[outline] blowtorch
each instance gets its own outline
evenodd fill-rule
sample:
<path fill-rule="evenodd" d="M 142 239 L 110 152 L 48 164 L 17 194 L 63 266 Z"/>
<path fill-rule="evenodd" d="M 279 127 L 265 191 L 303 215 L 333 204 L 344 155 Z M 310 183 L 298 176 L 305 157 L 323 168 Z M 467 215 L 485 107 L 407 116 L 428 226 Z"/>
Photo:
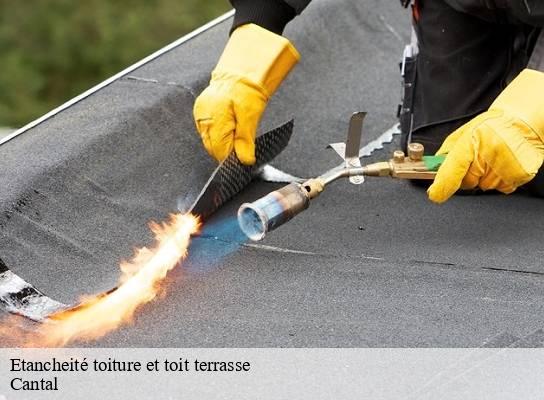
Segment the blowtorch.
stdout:
<path fill-rule="evenodd" d="M 444 160 L 444 156 L 424 156 L 424 145 L 417 143 L 409 143 L 407 150 L 407 156 L 402 150 L 396 150 L 390 160 L 362 166 L 360 162 L 359 152 L 363 123 L 366 113 L 359 112 L 353 114 L 350 120 L 347 143 L 337 143 L 329 145 L 345 160 L 343 166 L 332 170 L 315 178 L 309 179 L 302 183 L 293 182 L 251 203 L 243 203 L 238 211 L 238 222 L 243 232 L 253 241 L 258 241 L 264 238 L 266 234 L 284 224 L 309 207 L 311 201 L 321 194 L 328 185 L 341 178 L 348 178 L 352 184 L 363 184 L 365 176 L 378 177 L 390 177 L 402 179 L 434 180 L 436 172 Z"/>

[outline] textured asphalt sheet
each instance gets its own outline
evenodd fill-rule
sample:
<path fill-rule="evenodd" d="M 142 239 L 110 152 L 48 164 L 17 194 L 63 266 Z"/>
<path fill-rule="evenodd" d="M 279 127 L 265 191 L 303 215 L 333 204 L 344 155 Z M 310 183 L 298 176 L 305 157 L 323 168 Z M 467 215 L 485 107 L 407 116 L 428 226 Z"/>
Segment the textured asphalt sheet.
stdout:
<path fill-rule="evenodd" d="M 188 261 L 170 274 L 165 285 L 165 295 L 140 309 L 133 323 L 90 345 L 107 346 L 304 346 L 541 346 L 543 342 L 544 266 L 541 233 L 544 220 L 543 201 L 523 195 L 458 196 L 442 207 L 429 203 L 423 190 L 404 182 L 369 178 L 361 187 L 338 181 L 312 203 L 311 208 L 255 246 L 244 239 L 234 217 L 238 206 L 278 187 L 257 181 L 208 221 L 201 236 L 193 240 Z M 227 38 L 229 20 L 200 35 L 35 128 L 0 147 L 0 257 L 15 272 L 53 298 L 72 303 L 81 295 L 109 289 L 117 282 L 119 260 L 130 257 L 134 247 L 150 243 L 147 220 L 161 218 L 193 199 L 213 167 L 201 147 L 190 116 L 194 98 L 203 88 Z M 272 101 L 261 126 L 263 132 L 295 117 L 295 134 L 287 150 L 272 164 L 298 176 L 313 176 L 337 165 L 341 160 L 325 145 L 344 140 L 351 111 L 368 111 L 363 145 L 393 126 L 399 90 L 398 64 L 404 43 L 409 40 L 408 15 L 396 2 L 335 0 L 314 1 L 304 14 L 289 26 L 286 33 L 302 54 L 303 60 Z M 386 158 L 395 146 L 394 142 L 362 162 Z"/>

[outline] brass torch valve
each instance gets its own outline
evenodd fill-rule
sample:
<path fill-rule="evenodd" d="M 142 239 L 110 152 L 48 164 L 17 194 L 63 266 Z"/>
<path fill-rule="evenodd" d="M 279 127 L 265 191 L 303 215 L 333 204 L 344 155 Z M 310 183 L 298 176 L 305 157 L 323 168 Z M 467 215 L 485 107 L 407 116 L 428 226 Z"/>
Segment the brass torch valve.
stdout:
<path fill-rule="evenodd" d="M 402 179 L 422 179 L 431 180 L 435 178 L 437 169 L 444 160 L 444 156 L 424 156 L 424 146 L 419 143 L 410 143 L 408 146 L 408 155 L 406 156 L 404 152 L 400 150 L 396 150 L 393 154 L 393 158 L 388 161 L 370 164 L 363 167 L 363 175 L 368 176 L 373 176 L 378 177 L 389 176 Z"/>

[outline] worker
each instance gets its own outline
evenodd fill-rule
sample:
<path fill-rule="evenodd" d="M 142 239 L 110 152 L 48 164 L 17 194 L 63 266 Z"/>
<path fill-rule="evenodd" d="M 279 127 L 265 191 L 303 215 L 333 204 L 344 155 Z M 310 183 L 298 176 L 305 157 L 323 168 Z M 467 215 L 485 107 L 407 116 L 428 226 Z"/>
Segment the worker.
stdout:
<path fill-rule="evenodd" d="M 430 152 L 447 155 L 427 193 L 430 199 L 438 203 L 446 202 L 458 189 L 496 190 L 508 194 L 524 185 L 544 189 L 544 173 L 538 174 L 544 160 L 544 71 L 544 7 L 544 0 L 401 0 L 401 5 L 412 10 L 413 42 L 407 48 L 402 66 L 405 94 L 399 113 L 404 144 L 413 141 L 422 143 Z M 241 162 L 251 166 L 255 161 L 254 142 L 258 124 L 269 99 L 301 57 L 291 42 L 282 35 L 285 26 L 309 4 L 311 0 L 230 0 L 236 11 L 230 38 L 207 87 L 197 99 L 194 108 L 195 122 L 206 149 L 216 160 L 221 161 L 234 151 Z"/>

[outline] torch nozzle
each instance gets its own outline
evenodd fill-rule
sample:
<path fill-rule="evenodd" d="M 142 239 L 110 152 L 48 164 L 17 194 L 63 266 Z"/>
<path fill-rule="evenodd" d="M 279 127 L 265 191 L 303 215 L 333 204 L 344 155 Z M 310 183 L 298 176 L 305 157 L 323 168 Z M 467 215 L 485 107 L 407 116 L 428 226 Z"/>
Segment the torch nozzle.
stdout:
<path fill-rule="evenodd" d="M 310 200 L 318 196 L 324 190 L 324 183 L 319 179 L 312 179 L 300 184 L 296 183 L 292 183 L 265 196 L 251 203 L 246 203 L 242 204 L 238 212 L 238 219 L 241 230 L 252 240 L 257 241 L 262 240 L 268 232 L 275 229 L 290 220 L 295 216 L 309 207 Z"/>

